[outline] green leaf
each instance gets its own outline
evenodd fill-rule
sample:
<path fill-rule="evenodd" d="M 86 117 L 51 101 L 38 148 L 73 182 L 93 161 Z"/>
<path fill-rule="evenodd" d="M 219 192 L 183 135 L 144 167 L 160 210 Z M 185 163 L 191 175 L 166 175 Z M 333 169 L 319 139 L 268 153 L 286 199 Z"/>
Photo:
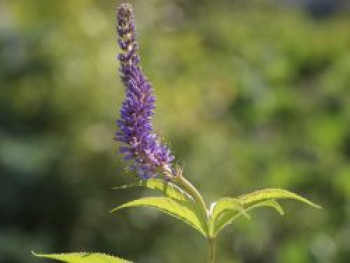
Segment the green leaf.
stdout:
<path fill-rule="evenodd" d="M 178 200 L 174 200 L 168 197 L 147 197 L 128 202 L 119 206 L 111 211 L 111 213 L 124 208 L 135 207 L 145 207 L 154 208 L 160 211 L 179 219 L 192 227 L 199 232 L 205 236 L 207 236 L 207 225 L 206 220 L 201 212 L 194 202 L 186 200 L 184 201 Z"/>
<path fill-rule="evenodd" d="M 297 200 L 316 208 L 321 208 L 321 207 L 310 201 L 296 194 L 286 190 L 282 189 L 266 189 L 257 191 L 244 195 L 243 195 L 237 198 L 243 206 L 246 205 L 257 202 L 265 200 L 274 199 L 292 199 Z"/>
<path fill-rule="evenodd" d="M 131 263 L 131 261 L 129 261 L 116 257 L 111 256 L 106 254 L 98 253 L 76 253 L 54 254 L 37 254 L 33 252 L 31 253 L 36 257 L 52 259 L 64 262 L 71 263 Z"/>
<path fill-rule="evenodd" d="M 219 200 L 218 201 L 211 204 L 209 213 L 210 217 L 209 226 L 209 231 L 212 235 L 216 230 L 217 221 L 219 220 L 223 213 L 230 211 L 230 212 L 234 212 L 238 213 L 240 212 L 246 216 L 249 219 L 249 215 L 245 212 L 244 208 L 241 204 L 238 199 L 232 198 L 223 198 Z"/>
<path fill-rule="evenodd" d="M 212 218 L 214 219 L 221 215 L 221 213 L 226 212 L 224 211 L 231 210 L 240 211 L 245 214 L 244 208 L 241 204 L 238 199 L 232 198 L 223 198 L 212 204 L 211 208 L 212 212 L 210 213 Z M 248 217 L 249 217 L 247 214 L 245 215 Z"/>
<path fill-rule="evenodd" d="M 180 188 L 176 185 L 170 182 L 167 182 L 161 179 L 149 179 L 147 180 L 139 180 L 133 183 L 124 185 L 122 186 L 115 187 L 112 189 L 125 189 L 135 187 L 145 187 L 152 190 L 156 190 L 160 191 L 166 196 L 176 200 L 193 200 L 193 198 L 186 192 Z"/>
<path fill-rule="evenodd" d="M 282 208 L 278 203 L 277 201 L 273 200 L 266 200 L 261 202 L 260 202 L 253 205 L 247 208 L 242 210 L 238 210 L 234 208 L 232 209 L 228 209 L 222 212 L 221 215 L 211 222 L 212 226 L 212 230 L 211 235 L 216 236 L 226 225 L 230 224 L 244 214 L 247 218 L 247 212 L 252 210 L 256 208 L 265 207 L 270 207 L 275 209 L 279 214 L 283 215 L 284 213 L 283 209 Z M 248 218 L 250 218 L 249 215 Z"/>
<path fill-rule="evenodd" d="M 282 216 L 284 215 L 284 211 L 283 209 L 278 202 L 272 199 L 270 200 L 268 200 L 257 203 L 254 205 L 247 208 L 246 211 L 249 211 L 256 208 L 263 207 L 269 207 L 273 208 Z"/>
<path fill-rule="evenodd" d="M 243 215 L 247 216 L 247 212 L 260 207 L 269 207 L 273 208 L 282 215 L 284 214 L 283 209 L 275 199 L 293 199 L 307 204 L 313 207 L 317 208 L 321 208 L 321 207 L 306 199 L 296 194 L 286 190 L 280 189 L 264 189 L 247 194 L 241 196 L 237 198 L 227 199 L 223 199 L 216 203 L 212 211 L 212 215 L 210 223 L 210 235 L 215 236 L 227 225 L 232 223 L 236 219 Z"/>

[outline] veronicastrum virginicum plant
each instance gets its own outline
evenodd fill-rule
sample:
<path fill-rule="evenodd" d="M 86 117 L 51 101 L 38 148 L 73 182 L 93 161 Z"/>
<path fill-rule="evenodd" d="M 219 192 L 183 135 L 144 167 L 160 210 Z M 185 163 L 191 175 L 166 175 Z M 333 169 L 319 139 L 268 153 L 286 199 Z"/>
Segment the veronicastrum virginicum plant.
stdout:
<path fill-rule="evenodd" d="M 117 25 L 118 41 L 121 51 L 118 57 L 120 64 L 121 79 L 126 89 L 126 96 L 120 111 L 120 117 L 117 123 L 119 130 L 116 134 L 116 140 L 122 143 L 120 151 L 124 156 L 124 160 L 130 163 L 129 167 L 139 178 L 136 182 L 116 188 L 121 189 L 133 187 L 143 187 L 161 192 L 164 196 L 152 197 L 147 197 L 130 201 L 115 208 L 112 212 L 125 208 L 136 207 L 147 207 L 154 208 L 176 218 L 190 226 L 201 234 L 208 242 L 208 263 L 215 263 L 215 244 L 217 237 L 222 230 L 241 216 L 250 218 L 248 213 L 253 209 L 265 207 L 273 208 L 283 216 L 283 210 L 277 200 L 282 199 L 294 199 L 314 207 L 319 208 L 316 204 L 294 193 L 281 189 L 267 189 L 261 190 L 237 197 L 226 197 L 207 205 L 199 191 L 184 177 L 182 169 L 174 163 L 174 157 L 169 149 L 154 132 L 152 120 L 155 107 L 155 97 L 153 88 L 143 73 L 139 64 L 140 58 L 137 52 L 138 48 L 135 37 L 135 26 L 132 6 L 128 4 L 121 4 L 117 12 Z M 49 258 L 72 263 L 101 263 L 108 262 L 113 263 L 129 261 L 103 254 L 95 253 L 71 253 L 69 254 L 52 254 L 48 255 L 36 254 L 36 256 Z"/>

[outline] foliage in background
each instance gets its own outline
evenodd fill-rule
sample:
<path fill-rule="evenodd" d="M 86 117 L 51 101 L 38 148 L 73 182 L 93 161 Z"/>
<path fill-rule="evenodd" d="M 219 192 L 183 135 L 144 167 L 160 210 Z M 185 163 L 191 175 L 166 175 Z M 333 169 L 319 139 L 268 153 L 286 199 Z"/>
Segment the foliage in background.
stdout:
<path fill-rule="evenodd" d="M 194 1 L 134 1 L 136 12 L 140 18 L 143 65 L 155 87 L 158 98 L 157 126 L 165 133 L 177 155 L 182 157 L 187 172 L 210 202 L 221 195 L 234 196 L 262 187 L 284 187 L 299 193 L 308 193 L 308 197 L 323 204 L 325 209 L 315 217 L 312 210 L 289 208 L 297 213 L 283 219 L 286 224 L 280 224 L 280 218 L 264 212 L 253 225 L 242 219 L 232 231 L 223 234 L 219 262 L 231 262 L 232 255 L 237 255 L 237 262 L 346 262 L 350 255 L 350 164 L 350 94 L 350 36 L 348 15 L 340 13 L 321 19 L 311 17 L 297 9 L 291 9 L 284 6 L 235 4 L 230 1 L 204 1 L 200 6 Z M 114 1 L 18 1 L 1 2 L 0 53 L 0 244 L 0 263 L 37 262 L 25 251 L 70 251 L 77 250 L 102 251 L 146 262 L 178 262 L 185 259 L 194 262 L 204 262 L 199 256 L 205 248 L 199 236 L 188 235 L 188 229 L 149 211 L 133 211 L 117 214 L 118 220 L 106 212 L 118 201 L 123 202 L 137 195 L 138 191 L 108 191 L 109 186 L 119 184 L 124 177 L 123 166 L 113 153 L 116 148 L 112 140 L 114 120 L 110 113 L 117 111 L 115 98 L 122 98 L 122 87 L 118 88 L 113 60 L 116 53 L 114 34 Z M 135 238 L 128 230 L 137 228 L 139 235 Z M 177 255 L 172 253 L 176 246 Z"/>

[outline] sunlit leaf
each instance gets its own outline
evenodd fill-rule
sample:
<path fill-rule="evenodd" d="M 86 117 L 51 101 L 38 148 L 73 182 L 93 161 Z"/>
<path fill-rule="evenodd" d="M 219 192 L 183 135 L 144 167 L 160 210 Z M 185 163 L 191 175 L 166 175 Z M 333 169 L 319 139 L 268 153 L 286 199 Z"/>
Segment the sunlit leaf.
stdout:
<path fill-rule="evenodd" d="M 246 208 L 242 210 L 233 209 L 222 212 L 220 216 L 216 218 L 216 220 L 212 222 L 212 226 L 213 225 L 211 234 L 215 236 L 226 226 L 230 224 L 241 216 L 243 215 L 247 216 L 247 212 L 252 210 L 256 208 L 265 207 L 270 207 L 275 209 L 279 214 L 283 215 L 284 213 L 283 209 L 282 208 L 277 201 L 273 200 L 267 200 L 260 202 Z"/>
<path fill-rule="evenodd" d="M 125 189 L 135 187 L 145 187 L 152 190 L 156 190 L 161 191 L 164 195 L 173 199 L 180 200 L 186 200 L 191 199 L 192 201 L 192 197 L 186 192 L 180 188 L 176 185 L 170 182 L 166 182 L 165 180 L 159 179 L 150 179 L 146 180 L 139 180 L 135 182 L 121 186 L 115 187 L 112 189 Z"/>
<path fill-rule="evenodd" d="M 145 207 L 154 208 L 160 211 L 179 219 L 187 224 L 191 226 L 205 236 L 207 235 L 207 225 L 206 220 L 201 212 L 194 202 L 185 200 L 185 201 L 178 200 L 174 200 L 170 198 L 166 197 L 147 197 L 145 198 L 139 199 L 128 202 L 112 210 L 112 212 L 125 208 L 134 207 Z"/>
<path fill-rule="evenodd" d="M 297 200 L 316 208 L 321 208 L 321 207 L 312 202 L 307 199 L 289 191 L 282 189 L 266 189 L 257 191 L 244 195 L 243 195 L 237 198 L 243 206 L 253 203 L 265 200 L 274 199 L 292 199 Z"/>
<path fill-rule="evenodd" d="M 211 207 L 211 216 L 212 218 L 216 218 L 221 215 L 222 212 L 229 210 L 235 210 L 239 212 L 245 213 L 244 208 L 241 204 L 238 199 L 232 198 L 223 198 L 217 201 L 218 202 L 213 203 L 213 207 Z"/>
<path fill-rule="evenodd" d="M 47 258 L 69 263 L 131 263 L 131 261 L 127 261 L 127 260 L 101 253 L 76 253 L 54 254 L 37 254 L 33 252 L 32 252 L 34 256 L 42 258 Z"/>
<path fill-rule="evenodd" d="M 216 202 L 212 203 L 210 207 L 210 220 L 209 225 L 210 233 L 215 233 L 216 223 L 224 212 L 233 212 L 240 213 L 240 212 L 249 218 L 249 215 L 245 212 L 244 208 L 241 204 L 238 199 L 232 198 L 222 198 Z"/>
<path fill-rule="evenodd" d="M 320 207 L 307 199 L 289 191 L 281 189 L 264 189 L 247 194 L 241 196 L 237 198 L 227 199 L 220 200 L 220 202 L 215 204 L 212 211 L 212 217 L 210 223 L 210 234 L 215 236 L 226 226 L 231 223 L 236 219 L 243 215 L 247 216 L 247 212 L 256 208 L 263 207 L 269 207 L 273 208 L 282 215 L 284 214 L 283 209 L 275 199 L 293 199 L 304 203 L 316 208 L 320 208 Z"/>
<path fill-rule="evenodd" d="M 275 200 L 271 199 L 272 200 L 268 200 L 257 203 L 252 206 L 249 207 L 245 210 L 248 211 L 249 211 L 256 208 L 263 207 L 270 207 L 275 209 L 280 215 L 284 215 L 284 211 L 280 204 Z"/>

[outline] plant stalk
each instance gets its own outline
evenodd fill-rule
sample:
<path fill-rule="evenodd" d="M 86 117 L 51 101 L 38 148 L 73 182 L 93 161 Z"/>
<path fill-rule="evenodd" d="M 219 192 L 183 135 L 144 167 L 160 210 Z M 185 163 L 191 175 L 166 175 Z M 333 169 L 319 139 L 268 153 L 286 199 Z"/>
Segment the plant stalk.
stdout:
<path fill-rule="evenodd" d="M 208 220 L 208 211 L 207 207 L 203 198 L 197 189 L 185 178 L 181 175 L 178 175 L 177 178 L 177 182 L 187 190 L 189 194 L 193 195 L 192 196 L 201 207 L 201 210 L 202 208 L 206 220 Z"/>
<path fill-rule="evenodd" d="M 208 240 L 209 253 L 208 256 L 208 263 L 215 263 L 216 244 L 216 240 L 215 237 L 209 237 Z"/>
<path fill-rule="evenodd" d="M 183 177 L 181 172 L 179 172 L 176 177 L 176 182 L 181 186 L 191 195 L 200 206 L 202 211 L 203 211 L 203 215 L 207 223 L 207 227 L 209 228 L 208 224 L 209 220 L 209 212 L 207 208 L 206 204 L 202 196 L 198 190 L 185 178 Z M 208 240 L 208 247 L 209 251 L 208 256 L 208 263 L 215 263 L 215 237 L 211 237 L 209 236 L 207 240 Z M 208 231 L 208 235 L 209 233 L 209 229 L 207 229 Z"/>

